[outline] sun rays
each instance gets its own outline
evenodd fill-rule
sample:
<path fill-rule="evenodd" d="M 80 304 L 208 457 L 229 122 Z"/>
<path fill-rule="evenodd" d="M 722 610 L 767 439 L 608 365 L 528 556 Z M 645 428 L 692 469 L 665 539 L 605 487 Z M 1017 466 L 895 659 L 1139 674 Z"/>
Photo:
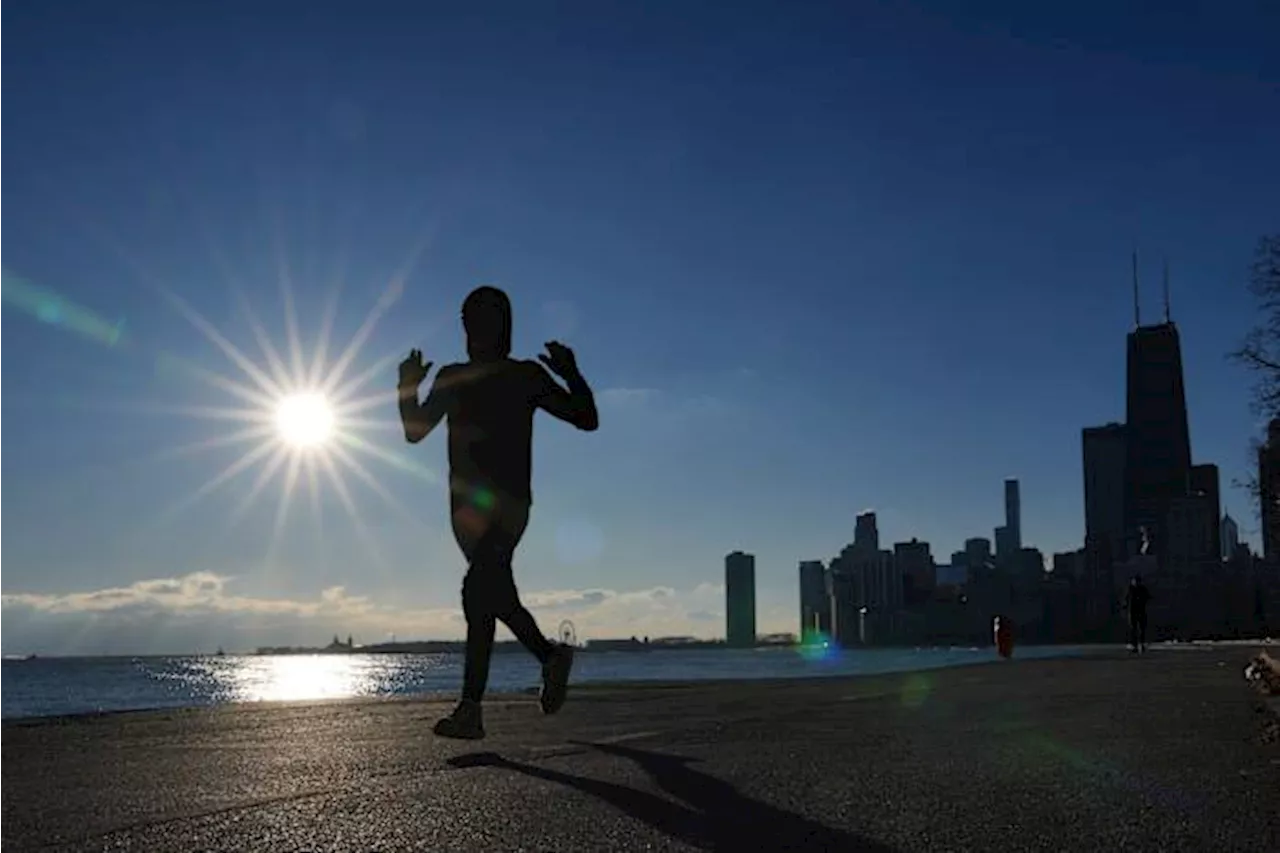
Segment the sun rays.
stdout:
<path fill-rule="evenodd" d="M 177 296 L 170 300 L 191 325 L 226 356 L 239 375 L 232 376 L 200 366 L 187 374 L 226 394 L 230 405 L 176 408 L 180 413 L 199 419 L 248 422 L 244 428 L 178 449 L 185 455 L 216 446 L 242 446 L 243 452 L 171 509 L 183 510 L 251 471 L 253 478 L 239 496 L 230 520 L 233 525 L 244 519 L 266 495 L 278 488 L 272 531 L 272 549 L 282 533 L 298 492 L 305 488 L 312 513 L 319 513 L 322 490 L 331 489 L 374 555 L 378 554 L 350 486 L 353 479 L 369 489 L 393 512 L 405 513 L 397 500 L 365 463 L 372 460 L 426 481 L 437 479 L 429 469 L 410 462 L 363 434 L 372 429 L 386 430 L 393 421 L 369 419 L 369 409 L 394 405 L 394 392 L 370 388 L 388 372 L 395 358 L 385 356 L 355 377 L 346 377 L 381 317 L 403 291 L 402 278 L 395 276 L 354 335 L 330 365 L 325 357 L 336 311 L 327 307 L 314 352 L 304 352 L 293 297 L 284 300 L 287 353 L 280 353 L 242 293 L 237 300 L 260 351 L 259 364 Z M 281 290 L 290 294 L 287 273 L 281 271 Z"/>
<path fill-rule="evenodd" d="M 163 523 L 185 513 L 212 494 L 234 486 L 235 499 L 227 522 L 228 532 L 256 512 L 271 521 L 267 557 L 273 555 L 297 503 L 310 513 L 317 533 L 322 532 L 321 517 L 325 494 L 334 496 L 342 512 L 348 516 L 370 558 L 382 565 L 381 549 L 365 521 L 363 493 L 372 492 L 383 509 L 417 526 L 422 523 L 395 497 L 371 465 L 429 483 L 438 482 L 434 472 L 391 448 L 384 437 L 395 435 L 393 373 L 397 355 L 389 352 L 368 362 L 361 357 L 383 316 L 402 296 L 406 280 L 425 247 L 430 229 L 425 229 L 403 265 L 391 277 L 345 346 L 334 347 L 334 328 L 338 314 L 339 285 L 335 281 L 323 302 L 320 328 L 304 331 L 298 317 L 292 274 L 282 252 L 276 252 L 275 265 L 283 311 L 284 341 L 273 340 L 223 256 L 217 258 L 240 320 L 245 323 L 258 352 L 246 351 L 187 301 L 149 275 L 149 283 L 169 306 L 225 358 L 223 367 L 172 355 L 161 356 L 156 366 L 163 371 L 216 392 L 197 405 L 159 403 L 130 406 L 136 411 L 174 415 L 208 423 L 216 434 L 157 452 L 155 460 L 186 458 L 217 449 L 236 448 L 235 457 L 163 509 L 157 522 Z M 314 347 L 304 347 L 304 337 L 314 341 Z M 359 484 L 361 495 L 353 494 L 353 484 Z"/>
<path fill-rule="evenodd" d="M 433 336 L 444 318 L 432 317 L 410 341 L 368 354 L 381 320 L 396 304 L 440 226 L 440 212 L 430 213 L 347 342 L 335 340 L 343 282 L 348 279 L 348 240 L 340 235 L 333 266 L 320 274 L 320 293 L 298 290 L 278 218 L 259 232 L 269 234 L 264 258 L 283 310 L 281 335 L 271 332 L 246 294 L 268 290 L 241 273 L 193 198 L 196 230 L 211 262 L 203 272 L 224 290 L 234 316 L 216 323 L 175 290 L 137 253 L 131 251 L 90 211 L 74 210 L 91 238 L 121 261 L 137 281 L 217 350 L 209 356 L 150 349 L 134 336 L 122 350 L 149 358 L 158 379 L 174 381 L 182 390 L 179 397 L 157 400 L 86 399 L 82 394 L 60 399 L 64 405 L 139 415 L 175 417 L 206 425 L 209 431 L 174 446 L 158 447 L 141 459 L 115 460 L 113 476 L 120 476 L 120 466 L 190 461 L 216 452 L 224 456 L 198 483 L 175 494 L 156 512 L 120 534 L 128 539 L 164 534 L 171 524 L 216 493 L 231 496 L 231 509 L 225 519 L 210 518 L 208 523 L 240 538 L 247 518 L 266 522 L 265 565 L 273 566 L 288 523 L 297 515 L 311 516 L 308 534 L 319 553 L 325 553 L 329 515 L 347 516 L 370 563 L 387 573 L 383 546 L 366 521 L 388 516 L 422 532 L 425 520 L 392 491 L 392 478 L 407 476 L 427 485 L 440 482 L 434 471 L 405 454 L 395 414 L 395 364 L 411 346 Z M 299 306 L 314 302 L 320 310 L 318 327 L 300 321 Z"/>

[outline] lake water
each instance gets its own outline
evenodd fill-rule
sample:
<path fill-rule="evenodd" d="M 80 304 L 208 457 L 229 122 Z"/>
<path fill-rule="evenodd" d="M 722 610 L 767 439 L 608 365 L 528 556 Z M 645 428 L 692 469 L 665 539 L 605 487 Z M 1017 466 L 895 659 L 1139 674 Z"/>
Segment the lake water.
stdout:
<path fill-rule="evenodd" d="M 456 695 L 461 681 L 461 656 L 454 654 L 407 655 L 337 655 L 104 658 L 59 658 L 3 661 L 1 698 L 3 719 L 126 710 L 207 706 L 233 702 L 300 701 L 363 697 Z M 579 652 L 575 664 L 572 683 L 718 680 L 834 676 L 914 671 L 996 660 L 993 647 L 804 651 L 786 648 L 641 652 Z M 537 686 L 540 675 L 535 661 L 523 653 L 503 653 L 494 656 L 490 679 L 491 692 L 521 692 Z M 1017 648 L 1015 658 L 1041 658 L 1072 656 L 1100 652 L 1100 647 L 1032 646 Z"/>

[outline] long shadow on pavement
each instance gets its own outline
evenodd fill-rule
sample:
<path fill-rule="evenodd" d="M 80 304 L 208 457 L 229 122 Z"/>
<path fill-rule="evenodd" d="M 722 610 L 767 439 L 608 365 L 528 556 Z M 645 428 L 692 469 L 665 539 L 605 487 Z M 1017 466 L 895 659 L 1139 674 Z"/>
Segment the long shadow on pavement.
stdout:
<path fill-rule="evenodd" d="M 660 789 L 688 804 L 684 805 L 630 787 L 511 760 L 492 752 L 473 753 L 450 758 L 447 763 L 455 767 L 497 767 L 556 783 L 590 794 L 676 839 L 705 850 L 776 849 L 822 851 L 836 850 L 869 853 L 892 853 L 891 847 L 839 830 L 740 794 L 730 783 L 687 766 L 696 759 L 611 745 L 573 742 L 577 745 L 636 761 Z"/>

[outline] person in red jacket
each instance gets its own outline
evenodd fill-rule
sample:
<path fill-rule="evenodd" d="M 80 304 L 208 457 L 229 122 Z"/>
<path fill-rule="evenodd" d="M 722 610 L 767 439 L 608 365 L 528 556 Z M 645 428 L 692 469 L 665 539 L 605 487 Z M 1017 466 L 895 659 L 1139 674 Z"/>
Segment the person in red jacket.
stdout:
<path fill-rule="evenodd" d="M 436 735 L 473 740 L 484 737 L 481 703 L 487 682 L 497 620 L 501 620 L 542 665 L 541 709 L 551 715 L 564 704 L 573 657 L 573 647 L 548 641 L 519 599 L 512 568 L 513 556 L 528 523 L 531 506 L 532 430 L 535 411 L 540 409 L 587 432 L 598 429 L 598 415 L 592 391 L 579 371 L 573 351 L 559 342 L 549 342 L 539 362 L 510 358 L 512 313 L 508 295 L 495 287 L 480 287 L 467 296 L 462 311 L 469 361 L 444 366 L 438 371 L 425 400 L 419 403 L 419 387 L 432 367 L 416 349 L 399 366 L 399 409 L 407 442 L 418 443 L 447 417 L 451 519 L 455 538 L 469 565 L 461 588 L 467 632 L 462 698 L 453 712 L 435 724 Z M 567 390 L 553 379 L 548 369 L 566 382 Z"/>

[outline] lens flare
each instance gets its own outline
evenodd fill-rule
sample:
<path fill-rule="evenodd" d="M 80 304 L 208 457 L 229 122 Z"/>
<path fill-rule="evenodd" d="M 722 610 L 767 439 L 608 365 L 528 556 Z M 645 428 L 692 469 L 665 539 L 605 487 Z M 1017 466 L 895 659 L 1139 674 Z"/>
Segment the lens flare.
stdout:
<path fill-rule="evenodd" d="M 807 660 L 814 661 L 833 660 L 838 653 L 838 647 L 826 633 L 811 628 L 803 632 L 798 650 L 799 654 Z"/>
<path fill-rule="evenodd" d="M 125 339 L 124 320 L 113 322 L 85 307 L 74 303 L 48 288 L 38 286 L 5 270 L 2 277 L 2 292 L 4 301 L 36 318 L 39 322 L 66 329 L 84 338 L 109 347 L 115 347 Z"/>

